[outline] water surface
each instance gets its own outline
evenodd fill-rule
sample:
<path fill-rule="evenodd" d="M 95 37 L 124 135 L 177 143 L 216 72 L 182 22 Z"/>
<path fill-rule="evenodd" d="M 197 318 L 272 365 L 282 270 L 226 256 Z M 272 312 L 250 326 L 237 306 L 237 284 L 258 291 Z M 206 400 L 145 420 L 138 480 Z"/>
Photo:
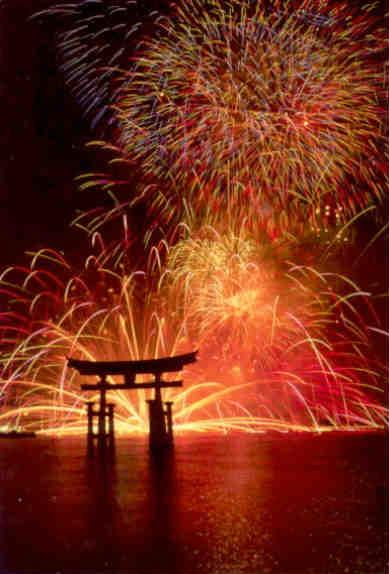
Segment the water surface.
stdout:
<path fill-rule="evenodd" d="M 85 439 L 55 439 L 43 438 L 16 440 L 2 439 L 0 446 L 0 574 L 84 574 L 196 574 L 384 574 L 386 561 L 386 437 L 382 434 L 332 433 L 318 436 L 289 434 L 280 435 L 196 436 L 178 437 L 173 453 L 157 458 L 150 455 L 146 441 L 132 438 L 118 439 L 114 461 L 86 457 Z"/>

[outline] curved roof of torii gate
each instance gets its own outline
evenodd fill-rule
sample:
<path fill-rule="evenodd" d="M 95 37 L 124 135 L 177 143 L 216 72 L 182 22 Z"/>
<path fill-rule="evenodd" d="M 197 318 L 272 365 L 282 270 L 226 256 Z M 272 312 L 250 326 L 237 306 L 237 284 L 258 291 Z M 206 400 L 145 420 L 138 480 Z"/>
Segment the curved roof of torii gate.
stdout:
<path fill-rule="evenodd" d="M 155 359 L 149 359 L 133 361 L 94 361 L 80 360 L 68 358 L 68 366 L 77 369 L 81 375 L 100 375 L 139 374 L 151 374 L 167 372 L 180 372 L 185 365 L 195 362 L 198 350 L 190 353 L 174 356 Z"/>

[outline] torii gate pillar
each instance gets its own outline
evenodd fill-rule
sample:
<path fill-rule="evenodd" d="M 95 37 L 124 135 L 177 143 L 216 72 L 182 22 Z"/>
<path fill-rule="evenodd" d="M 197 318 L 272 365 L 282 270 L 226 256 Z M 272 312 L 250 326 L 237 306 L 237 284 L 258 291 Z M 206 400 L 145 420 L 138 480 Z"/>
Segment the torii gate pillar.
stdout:
<path fill-rule="evenodd" d="M 170 446 L 173 442 L 168 440 L 168 436 L 165 421 L 165 415 L 162 403 L 154 399 L 148 400 L 147 401 L 149 409 L 149 443 L 151 449 L 158 449 L 165 446 Z"/>
<path fill-rule="evenodd" d="M 172 402 L 170 401 L 163 403 L 161 396 L 161 388 L 162 382 L 161 375 L 158 373 L 155 378 L 155 398 L 147 400 L 149 411 L 149 444 L 151 449 L 159 449 L 163 447 L 173 446 L 172 410 Z M 164 410 L 164 405 L 166 406 L 166 410 Z"/>

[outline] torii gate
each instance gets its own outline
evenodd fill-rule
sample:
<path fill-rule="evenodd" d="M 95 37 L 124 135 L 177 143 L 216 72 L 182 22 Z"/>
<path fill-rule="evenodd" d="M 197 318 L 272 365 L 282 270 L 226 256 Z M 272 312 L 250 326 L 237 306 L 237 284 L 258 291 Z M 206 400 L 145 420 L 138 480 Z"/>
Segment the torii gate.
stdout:
<path fill-rule="evenodd" d="M 190 353 L 171 357 L 133 361 L 92 361 L 68 359 L 68 366 L 74 368 L 82 375 L 93 376 L 99 376 L 99 381 L 94 384 L 81 384 L 81 390 L 96 390 L 100 393 L 98 409 L 94 411 L 94 402 L 87 401 L 88 433 L 88 447 L 93 448 L 93 439 L 97 438 L 99 446 L 114 446 L 114 405 L 107 402 L 106 393 L 111 390 L 135 390 L 151 388 L 155 389 L 154 398 L 147 400 L 149 408 L 149 439 L 151 448 L 156 448 L 172 445 L 173 439 L 172 401 L 162 402 L 161 389 L 171 387 L 182 387 L 183 380 L 169 381 L 164 381 L 162 377 L 163 373 L 180 372 L 185 365 L 195 362 L 198 350 Z M 137 374 L 149 374 L 155 376 L 153 381 L 139 383 L 135 382 Z M 107 383 L 107 375 L 118 375 L 123 376 L 125 382 L 116 384 Z M 98 421 L 97 434 L 93 429 L 93 420 L 95 416 Z M 105 421 L 108 419 L 108 429 Z"/>

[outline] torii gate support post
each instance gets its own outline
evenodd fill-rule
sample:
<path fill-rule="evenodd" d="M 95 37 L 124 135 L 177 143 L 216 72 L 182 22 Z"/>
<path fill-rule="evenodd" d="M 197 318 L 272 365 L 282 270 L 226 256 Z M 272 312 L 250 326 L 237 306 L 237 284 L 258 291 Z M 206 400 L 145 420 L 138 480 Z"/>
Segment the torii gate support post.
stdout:
<path fill-rule="evenodd" d="M 149 445 L 152 450 L 167 447 L 173 446 L 173 434 L 172 401 L 162 402 L 161 392 L 161 388 L 163 385 L 162 378 L 160 373 L 155 373 L 155 398 L 147 400 L 149 408 Z M 166 406 L 166 410 L 164 410 L 164 405 Z"/>
<path fill-rule="evenodd" d="M 88 401 L 86 402 L 87 408 L 87 444 L 88 452 L 91 452 L 93 449 L 93 440 L 94 436 L 93 427 L 93 418 L 95 415 L 93 408 L 94 406 L 94 402 L 92 401 Z"/>
<path fill-rule="evenodd" d="M 149 411 L 149 444 L 152 449 L 161 447 L 166 445 L 166 435 L 167 437 L 164 413 L 161 394 L 161 373 L 155 373 L 155 394 L 154 399 L 147 400 Z"/>
<path fill-rule="evenodd" d="M 165 401 L 166 410 L 165 413 L 166 417 L 167 433 L 167 439 L 169 444 L 172 445 L 173 443 L 173 425 L 172 408 L 173 402 L 171 401 Z"/>
<path fill-rule="evenodd" d="M 106 437 L 106 427 L 105 420 L 107 415 L 106 408 L 106 390 L 105 386 L 106 384 L 106 380 L 105 376 L 102 376 L 99 386 L 100 396 L 100 402 L 98 414 L 98 442 L 101 446 L 105 443 Z"/>
<path fill-rule="evenodd" d="M 110 446 L 113 447 L 114 445 L 114 409 L 115 405 L 113 403 L 109 403 L 108 406 L 108 411 L 109 431 L 108 429 L 109 434 L 109 438 Z"/>
<path fill-rule="evenodd" d="M 106 403 L 105 410 L 102 410 L 102 404 L 105 401 L 101 401 L 98 411 L 94 409 L 95 402 L 91 401 L 86 401 L 87 409 L 87 448 L 89 453 L 92 455 L 94 446 L 94 439 L 97 439 L 97 443 L 99 448 L 104 450 L 107 445 L 110 449 L 114 449 L 114 409 L 115 405 L 112 403 Z M 97 433 L 95 432 L 93 422 L 94 417 L 98 419 L 98 424 Z M 107 430 L 106 419 L 108 419 L 108 428 Z"/>

